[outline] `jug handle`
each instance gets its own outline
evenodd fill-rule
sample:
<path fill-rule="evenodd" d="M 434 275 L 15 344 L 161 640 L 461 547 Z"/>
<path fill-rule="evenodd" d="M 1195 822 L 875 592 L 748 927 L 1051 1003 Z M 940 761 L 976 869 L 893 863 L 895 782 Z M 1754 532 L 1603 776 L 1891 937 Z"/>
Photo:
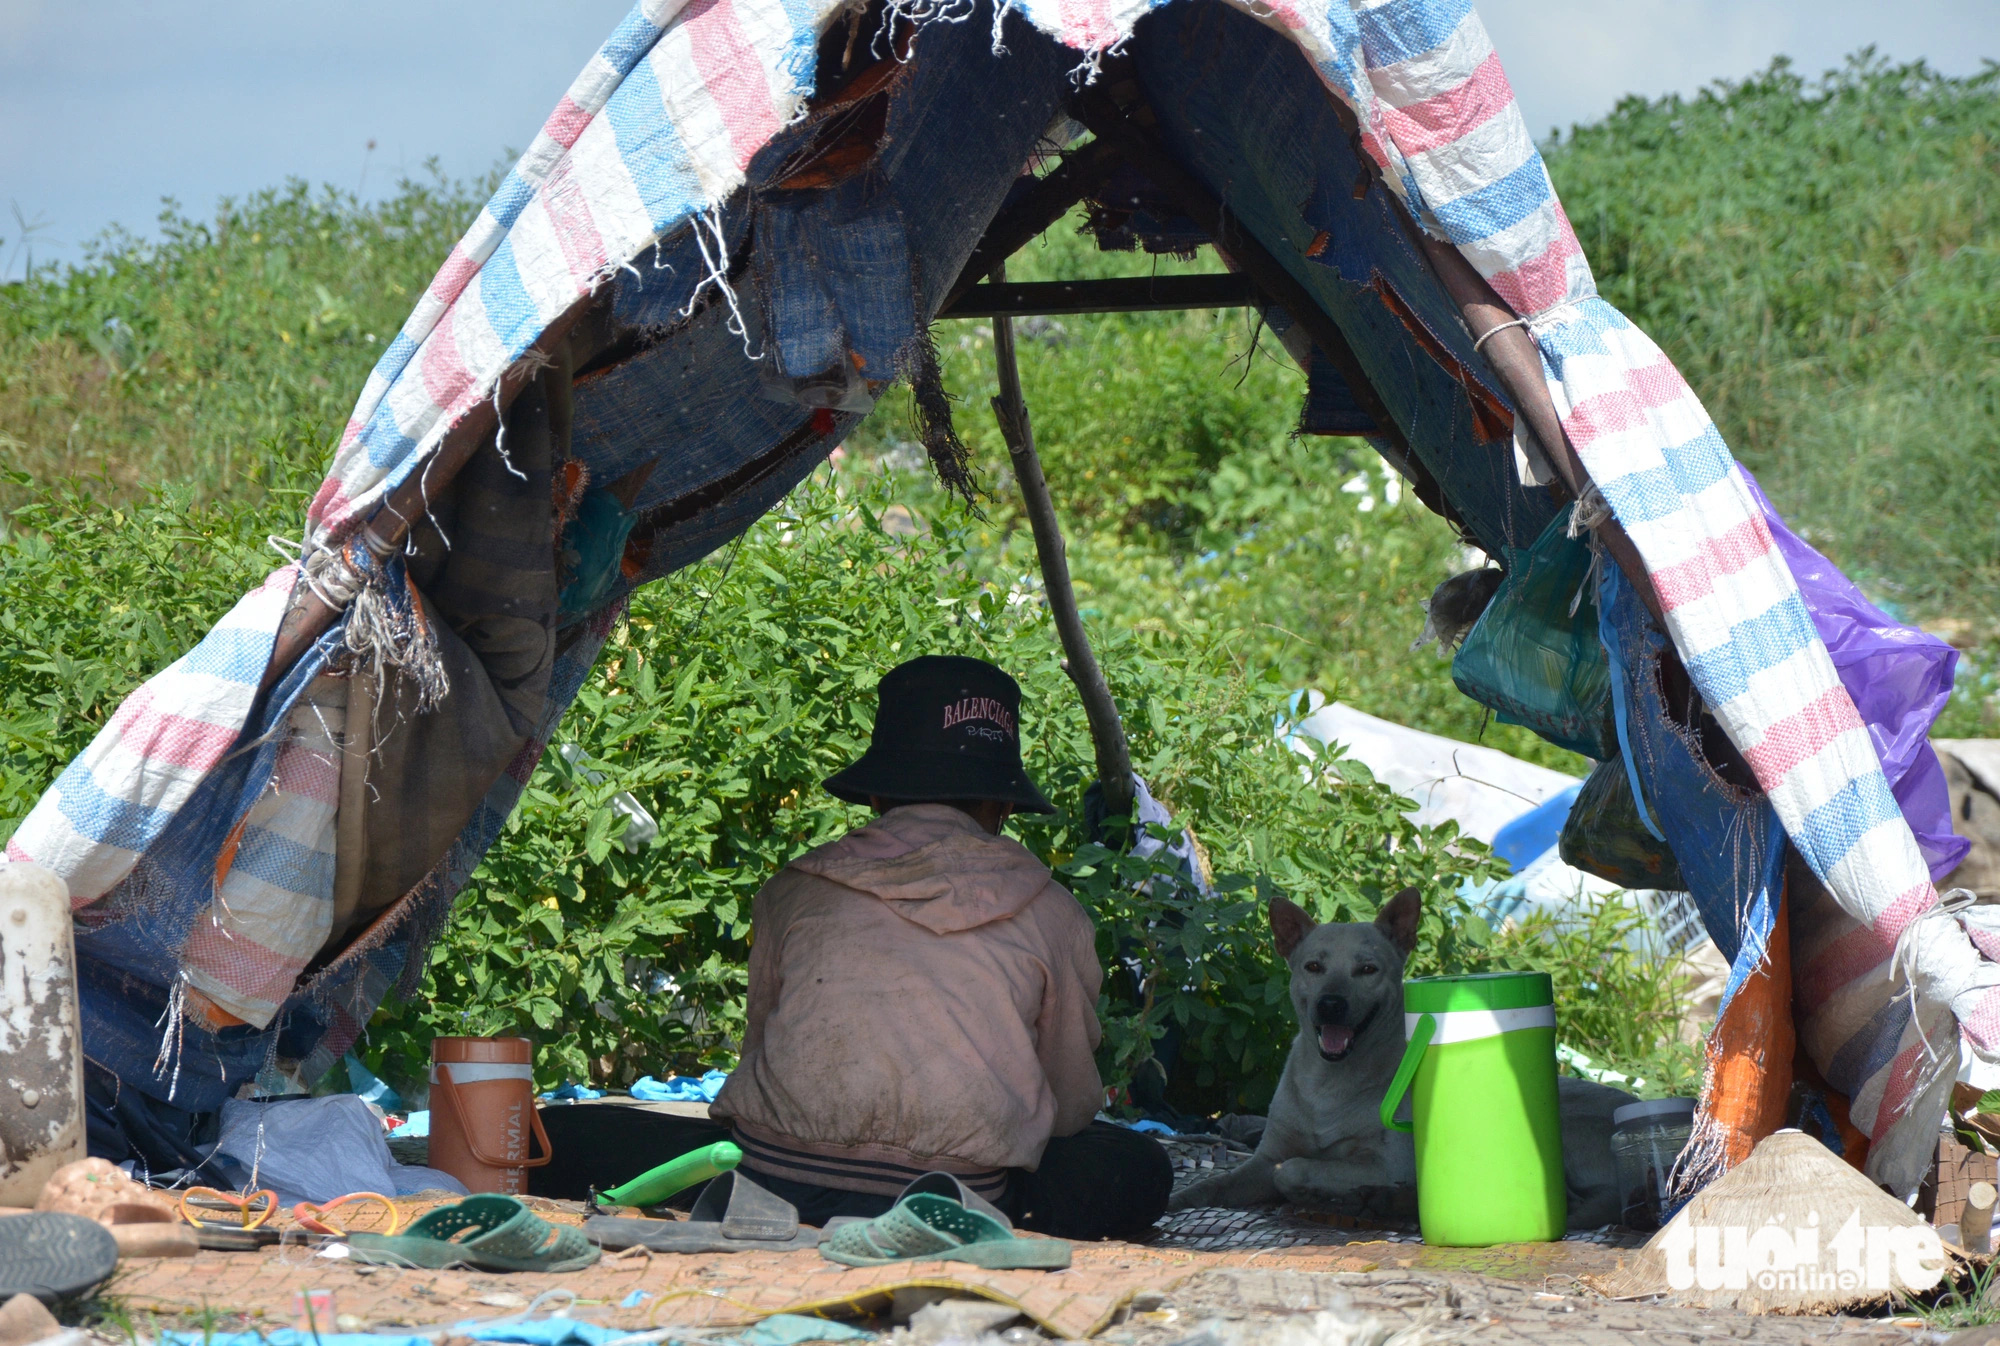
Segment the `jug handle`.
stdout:
<path fill-rule="evenodd" d="M 1435 1033 L 1436 1021 L 1432 1014 L 1423 1014 L 1418 1019 L 1399 1065 L 1380 1108 L 1380 1118 L 1384 1128 L 1405 1132 L 1413 1132 L 1413 1123 L 1398 1122 L 1394 1116 L 1411 1085 L 1426 1049 Z"/>
<path fill-rule="evenodd" d="M 466 1121 L 466 1115 L 447 1070 L 441 1073 L 433 1092 L 442 1091 L 440 1095 L 456 1119 L 468 1150 L 479 1163 L 495 1168 L 539 1168 L 552 1162 L 552 1149 L 539 1115 L 539 1109 L 533 1106 L 532 1085 L 528 1115 L 532 1143 L 539 1142 L 541 1156 L 513 1160 L 493 1157 L 483 1153 L 471 1139 L 472 1132 Z"/>

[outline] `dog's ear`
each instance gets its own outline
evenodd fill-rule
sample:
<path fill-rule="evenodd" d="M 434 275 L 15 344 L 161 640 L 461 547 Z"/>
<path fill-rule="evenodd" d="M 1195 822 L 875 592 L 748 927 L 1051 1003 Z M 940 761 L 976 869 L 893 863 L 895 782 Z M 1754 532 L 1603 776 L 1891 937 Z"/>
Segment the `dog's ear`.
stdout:
<path fill-rule="evenodd" d="M 1414 951 L 1422 905 L 1419 890 L 1412 885 L 1400 891 L 1381 908 L 1374 923 L 1406 959 Z"/>
<path fill-rule="evenodd" d="M 1283 896 L 1274 896 L 1269 903 L 1268 914 L 1277 951 L 1282 958 L 1288 959 L 1299 944 L 1315 927 L 1316 923 L 1304 910 Z"/>

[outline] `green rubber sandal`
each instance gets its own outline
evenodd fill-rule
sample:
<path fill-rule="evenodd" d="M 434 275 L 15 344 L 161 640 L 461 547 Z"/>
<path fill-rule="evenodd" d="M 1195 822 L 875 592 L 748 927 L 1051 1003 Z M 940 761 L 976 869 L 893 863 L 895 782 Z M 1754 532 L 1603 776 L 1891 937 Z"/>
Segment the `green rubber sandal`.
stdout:
<path fill-rule="evenodd" d="M 1071 1244 L 1058 1239 L 1020 1239 L 1005 1224 L 949 1198 L 931 1193 L 904 1196 L 889 1212 L 872 1220 L 847 1223 L 826 1233 L 818 1248 L 827 1259 L 847 1266 L 876 1266 L 901 1261 L 937 1260 L 963 1262 L 991 1270 L 1018 1269 L 1060 1270 L 1071 1266 Z"/>
<path fill-rule="evenodd" d="M 593 1265 L 601 1254 L 576 1227 L 550 1225 L 512 1197 L 486 1193 L 431 1211 L 398 1236 L 354 1232 L 347 1239 L 354 1261 L 438 1269 L 461 1264 L 488 1271 L 572 1272 Z"/>

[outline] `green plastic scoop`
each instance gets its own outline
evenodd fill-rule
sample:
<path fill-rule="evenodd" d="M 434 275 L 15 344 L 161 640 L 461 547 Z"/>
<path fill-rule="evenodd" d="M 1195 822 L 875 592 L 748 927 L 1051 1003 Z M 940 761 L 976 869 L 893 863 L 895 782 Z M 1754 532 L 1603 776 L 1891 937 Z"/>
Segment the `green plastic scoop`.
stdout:
<path fill-rule="evenodd" d="M 722 1141 L 690 1152 L 651 1169 L 627 1182 L 600 1194 L 600 1199 L 620 1205 L 644 1207 L 656 1205 L 691 1186 L 716 1177 L 737 1167 L 742 1158 L 742 1150 L 732 1142 Z"/>

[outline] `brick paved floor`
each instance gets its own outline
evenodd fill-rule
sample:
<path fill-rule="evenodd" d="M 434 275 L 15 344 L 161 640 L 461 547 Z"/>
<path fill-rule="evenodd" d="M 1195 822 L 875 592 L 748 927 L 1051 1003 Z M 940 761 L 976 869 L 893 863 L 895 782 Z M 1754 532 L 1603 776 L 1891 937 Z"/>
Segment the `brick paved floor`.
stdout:
<path fill-rule="evenodd" d="M 1431 1248 L 1394 1233 L 1348 1228 L 1281 1211 L 1179 1211 L 1154 1244 L 1077 1244 L 1073 1268 L 1063 1272 L 993 1272 L 937 1261 L 858 1270 L 828 1263 L 815 1252 L 621 1256 L 567 1276 L 372 1268 L 319 1255 L 302 1242 L 251 1253 L 205 1253 L 193 1259 L 129 1259 L 104 1293 L 129 1309 L 136 1323 L 291 1326 L 298 1291 L 331 1291 L 344 1330 L 430 1327 L 518 1312 L 546 1291 L 562 1291 L 574 1316 L 629 1330 L 736 1326 L 784 1310 L 845 1317 L 883 1314 L 898 1286 L 940 1286 L 1014 1305 L 1057 1339 L 1099 1338 L 1110 1346 L 1252 1346 L 1296 1317 L 1340 1305 L 1377 1315 L 1389 1327 L 1415 1329 L 1408 1341 L 1536 1342 L 1536 1346 L 1585 1346 L 1644 1337 L 1647 1341 L 1906 1342 L 1922 1338 L 1878 1320 L 1764 1318 L 1605 1300 L 1590 1289 L 1592 1280 L 1616 1269 L 1634 1238 L 1468 1249 Z M 530 1199 L 542 1217 L 565 1224 L 582 1220 L 581 1205 Z"/>

